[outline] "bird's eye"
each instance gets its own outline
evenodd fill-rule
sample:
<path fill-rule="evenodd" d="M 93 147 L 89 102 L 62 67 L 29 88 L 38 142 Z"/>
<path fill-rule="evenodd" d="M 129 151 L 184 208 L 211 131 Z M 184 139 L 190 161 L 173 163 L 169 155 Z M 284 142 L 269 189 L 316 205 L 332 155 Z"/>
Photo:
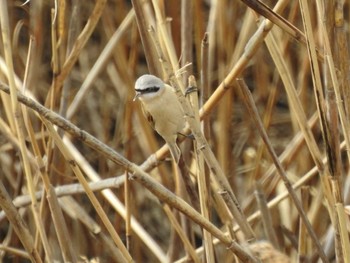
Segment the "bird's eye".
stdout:
<path fill-rule="evenodd" d="M 150 87 L 143 89 L 135 89 L 136 91 L 141 93 L 144 94 L 149 93 L 153 93 L 157 92 L 160 88 L 156 86 L 152 87 Z"/>
<path fill-rule="evenodd" d="M 159 87 L 150 87 L 145 89 L 146 93 L 157 92 L 159 89 Z"/>

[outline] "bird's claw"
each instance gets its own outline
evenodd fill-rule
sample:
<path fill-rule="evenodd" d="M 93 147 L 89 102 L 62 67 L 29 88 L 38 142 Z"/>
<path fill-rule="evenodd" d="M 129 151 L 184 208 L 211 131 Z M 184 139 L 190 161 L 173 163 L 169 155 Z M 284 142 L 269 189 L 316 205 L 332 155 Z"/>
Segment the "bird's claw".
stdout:
<path fill-rule="evenodd" d="M 194 86 L 190 86 L 192 87 L 188 87 L 185 91 L 185 96 L 186 96 L 193 92 L 198 92 L 198 88 Z"/>

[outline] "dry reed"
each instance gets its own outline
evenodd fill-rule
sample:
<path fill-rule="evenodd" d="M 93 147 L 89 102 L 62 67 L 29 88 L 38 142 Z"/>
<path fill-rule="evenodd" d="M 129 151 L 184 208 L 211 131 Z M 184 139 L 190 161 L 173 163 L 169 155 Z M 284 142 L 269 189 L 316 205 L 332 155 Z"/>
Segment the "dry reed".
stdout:
<path fill-rule="evenodd" d="M 350 262 L 349 221 L 348 205 L 350 200 L 349 153 L 349 54 L 348 50 L 350 1 L 331 0 L 327 1 L 285 0 L 261 2 L 257 0 L 225 1 L 99 0 L 93 1 L 15 1 L 0 0 L 0 238 L 0 262 L 284 262 Z M 173 86 L 184 110 L 187 126 L 179 140 L 183 154 L 178 166 L 170 163 L 168 148 L 147 123 L 137 102 L 132 102 L 135 78 L 146 73 L 158 75 Z"/>

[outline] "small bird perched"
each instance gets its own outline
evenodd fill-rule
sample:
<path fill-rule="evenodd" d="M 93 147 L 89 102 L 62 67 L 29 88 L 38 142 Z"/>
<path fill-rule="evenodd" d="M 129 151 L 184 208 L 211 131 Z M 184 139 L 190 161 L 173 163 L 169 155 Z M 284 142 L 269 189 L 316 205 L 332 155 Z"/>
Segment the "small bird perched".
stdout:
<path fill-rule="evenodd" d="M 180 158 L 181 152 L 176 142 L 177 136 L 185 126 L 184 113 L 173 88 L 165 83 L 160 79 L 153 75 L 145 74 L 138 78 L 135 84 L 135 88 L 136 94 L 133 100 L 139 99 L 142 103 L 143 110 L 146 117 L 153 127 L 166 142 L 173 158 L 178 164 Z"/>

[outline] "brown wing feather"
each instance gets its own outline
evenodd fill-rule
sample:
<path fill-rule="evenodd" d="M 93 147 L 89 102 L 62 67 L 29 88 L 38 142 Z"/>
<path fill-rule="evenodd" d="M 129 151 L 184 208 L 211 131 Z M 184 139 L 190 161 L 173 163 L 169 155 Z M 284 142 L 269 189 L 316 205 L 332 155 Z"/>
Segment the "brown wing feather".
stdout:
<path fill-rule="evenodd" d="M 142 103 L 141 104 L 141 108 L 143 112 L 144 115 L 149 123 L 154 130 L 155 128 L 155 123 L 153 118 L 149 112 L 145 109 Z"/>

